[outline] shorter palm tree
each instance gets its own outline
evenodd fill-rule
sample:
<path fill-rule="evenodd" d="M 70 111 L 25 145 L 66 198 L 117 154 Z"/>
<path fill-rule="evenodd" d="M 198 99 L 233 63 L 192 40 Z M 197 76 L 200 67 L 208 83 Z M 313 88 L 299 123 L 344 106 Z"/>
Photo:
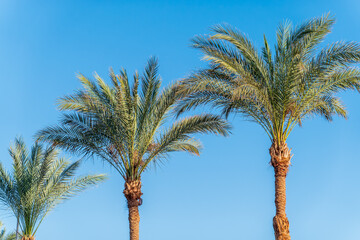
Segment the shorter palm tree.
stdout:
<path fill-rule="evenodd" d="M 0 222 L 0 240 L 15 240 L 15 233 L 6 234 L 6 231 L 5 226 L 4 228 L 2 222 Z"/>
<path fill-rule="evenodd" d="M 171 118 L 174 114 L 173 110 L 180 97 L 177 93 L 177 83 L 161 90 L 161 80 L 158 74 L 158 64 L 156 58 L 151 58 L 142 76 L 135 74 L 132 85 L 125 70 L 118 75 L 110 73 L 112 85 L 106 84 L 103 79 L 96 75 L 96 83 L 80 75 L 84 89 L 60 100 L 60 109 L 72 111 L 65 115 L 60 125 L 46 128 L 38 133 L 39 139 L 48 142 L 71 152 L 91 156 L 97 156 L 111 164 L 125 180 L 124 193 L 127 200 L 129 216 L 130 240 L 139 240 L 139 224 L 140 218 L 138 208 L 142 203 L 141 178 L 142 173 L 148 169 L 151 164 L 161 161 L 173 152 L 187 152 L 198 155 L 201 147 L 200 142 L 192 137 L 192 135 L 202 133 L 210 133 L 222 135 L 228 135 L 230 126 L 226 121 L 215 115 L 205 114 L 192 116 L 173 122 Z"/>
<path fill-rule="evenodd" d="M 105 175 L 91 175 L 80 177 L 73 177 L 79 166 L 81 161 L 77 161 L 71 164 L 65 159 L 58 156 L 59 152 L 53 147 L 44 148 L 41 144 L 36 142 L 29 153 L 22 139 L 16 139 L 14 146 L 9 149 L 10 154 L 13 160 L 13 168 L 12 173 L 8 173 L 0 162 L 0 202 L 10 209 L 17 218 L 19 222 L 21 240 L 34 240 L 37 230 L 47 214 L 58 204 L 84 190 L 90 185 L 94 185 L 105 179 Z"/>

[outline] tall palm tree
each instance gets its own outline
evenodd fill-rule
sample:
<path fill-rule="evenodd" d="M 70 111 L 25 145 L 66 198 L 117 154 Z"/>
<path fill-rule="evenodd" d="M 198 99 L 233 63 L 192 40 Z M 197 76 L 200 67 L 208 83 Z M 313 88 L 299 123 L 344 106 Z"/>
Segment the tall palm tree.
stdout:
<path fill-rule="evenodd" d="M 142 205 L 141 175 L 153 163 L 157 163 L 167 157 L 170 152 L 183 151 L 198 155 L 201 145 L 197 140 L 191 137 L 192 134 L 201 133 L 213 133 L 227 136 L 230 126 L 218 116 L 207 114 L 192 116 L 173 122 L 169 119 L 173 114 L 173 108 L 179 99 L 176 83 L 160 91 L 161 81 L 158 75 L 158 66 L 156 58 L 151 58 L 148 63 L 141 78 L 136 72 L 131 85 L 124 69 L 117 76 L 111 70 L 110 75 L 113 85 L 107 85 L 99 76 L 95 74 L 96 82 L 90 80 L 83 76 L 79 76 L 84 89 L 76 93 L 61 99 L 59 105 L 61 110 L 71 110 L 71 114 L 64 114 L 63 119 L 60 125 L 46 128 L 38 133 L 40 140 L 49 142 L 69 151 L 87 156 L 97 156 L 106 161 L 118 171 L 125 181 L 124 191 L 129 211 L 130 240 L 139 240 L 139 218 L 138 206 Z"/>
<path fill-rule="evenodd" d="M 64 159 L 59 157 L 59 152 L 53 147 L 44 148 L 41 144 L 35 143 L 29 152 L 22 139 L 16 139 L 14 146 L 8 149 L 13 161 L 13 166 L 12 173 L 7 172 L 0 162 L 0 202 L 10 209 L 11 209 L 14 215 L 18 219 L 21 231 L 20 235 L 22 236 L 21 240 L 34 240 L 37 231 L 41 223 L 49 212 L 58 204 L 84 190 L 91 185 L 95 185 L 106 177 L 103 175 L 91 175 L 80 177 L 74 176 L 80 164 L 80 160 L 71 164 Z"/>
<path fill-rule="evenodd" d="M 14 237 L 16 236 L 15 233 L 13 233 L 7 234 L 6 232 L 6 228 L 4 227 L 3 226 L 2 222 L 0 222 L 0 240 L 13 240 L 17 239 Z"/>
<path fill-rule="evenodd" d="M 289 22 L 278 27 L 276 42 L 273 51 L 270 47 L 267 40 L 264 36 L 264 45 L 259 52 L 249 38 L 233 27 L 226 25 L 218 25 L 213 28 L 213 34 L 209 36 L 198 36 L 193 39 L 193 46 L 204 53 L 204 59 L 209 62 L 209 66 L 192 74 L 181 82 L 180 90 L 185 96 L 177 109 L 179 114 L 190 109 L 203 105 L 219 108 L 226 116 L 231 113 L 239 113 L 246 118 L 258 123 L 268 135 L 272 143 L 270 149 L 271 163 L 275 172 L 275 198 L 276 214 L 273 220 L 273 225 L 276 239 L 286 240 L 290 239 L 289 224 L 285 211 L 286 203 L 286 178 L 289 168 L 291 157 L 291 150 L 287 145 L 286 140 L 295 126 L 300 125 L 305 118 L 314 115 L 322 116 L 327 120 L 332 120 L 333 115 L 346 117 L 347 113 L 339 98 L 335 94 L 342 90 L 351 89 L 360 90 L 360 74 L 359 69 L 351 65 L 360 61 L 360 45 L 355 42 L 336 42 L 326 47 L 321 48 L 320 44 L 331 30 L 335 20 L 327 15 L 322 17 L 312 19 L 299 26 L 293 27 Z"/>

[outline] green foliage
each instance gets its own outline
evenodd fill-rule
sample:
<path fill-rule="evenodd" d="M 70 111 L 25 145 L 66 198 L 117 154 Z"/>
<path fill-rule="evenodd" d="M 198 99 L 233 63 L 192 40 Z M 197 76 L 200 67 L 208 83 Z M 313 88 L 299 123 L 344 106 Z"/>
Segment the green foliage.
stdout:
<path fill-rule="evenodd" d="M 15 233 L 6 234 L 6 230 L 5 227 L 1 227 L 3 226 L 2 222 L 0 222 L 0 240 L 15 240 L 16 236 Z"/>
<path fill-rule="evenodd" d="M 340 90 L 353 89 L 360 90 L 360 70 L 352 65 L 360 61 L 360 45 L 355 42 L 336 42 L 324 48 L 320 48 L 320 44 L 331 30 L 334 20 L 327 15 L 322 17 L 312 19 L 299 26 L 293 27 L 289 22 L 278 27 L 276 43 L 272 52 L 264 35 L 264 45 L 260 51 L 256 50 L 254 44 L 243 34 L 236 29 L 226 25 L 214 26 L 212 36 L 198 36 L 193 39 L 193 46 L 204 53 L 204 59 L 209 62 L 209 67 L 194 73 L 189 77 L 182 81 L 180 90 L 186 96 L 181 102 L 177 109 L 180 114 L 185 111 L 201 105 L 207 105 L 220 108 L 223 114 L 240 113 L 248 119 L 255 121 L 263 127 L 271 139 L 280 143 L 285 141 L 294 127 L 299 124 L 307 117 L 313 115 L 319 115 L 328 120 L 332 120 L 333 115 L 346 117 L 347 113 L 340 99 L 336 95 Z"/>
<path fill-rule="evenodd" d="M 22 139 L 16 139 L 15 144 L 8 150 L 13 160 L 13 168 L 11 173 L 7 172 L 0 162 L 0 202 L 11 209 L 15 217 L 19 217 L 20 228 L 23 236 L 34 236 L 40 224 L 48 213 L 58 204 L 84 190 L 88 187 L 104 180 L 105 175 L 92 175 L 80 177 L 75 177 L 75 174 L 80 164 L 80 160 L 71 164 L 63 158 L 59 158 L 59 152 L 53 147 L 44 148 L 41 144 L 35 143 L 29 152 Z"/>
<path fill-rule="evenodd" d="M 61 110 L 69 110 L 70 114 L 64 114 L 60 125 L 46 128 L 37 134 L 40 140 L 49 142 L 71 152 L 78 153 L 88 156 L 97 156 L 108 162 L 122 175 L 125 180 L 140 180 L 141 173 L 148 167 L 151 162 L 155 163 L 165 158 L 169 152 L 183 151 L 198 155 L 201 147 L 200 142 L 190 136 L 194 133 L 213 133 L 223 135 L 228 135 L 229 127 L 226 121 L 217 116 L 206 114 L 193 116 L 171 123 L 170 118 L 173 114 L 173 109 L 180 97 L 177 93 L 177 84 L 171 85 L 160 92 L 161 81 L 158 75 L 158 66 L 156 58 L 151 58 L 148 63 L 142 76 L 135 74 L 131 85 L 125 69 L 121 71 L 119 75 L 115 75 L 112 70 L 110 74 L 112 85 L 108 85 L 99 76 L 95 75 L 96 81 L 92 81 L 81 75 L 79 77 L 84 89 L 74 94 L 65 97 L 60 100 L 59 105 Z"/>

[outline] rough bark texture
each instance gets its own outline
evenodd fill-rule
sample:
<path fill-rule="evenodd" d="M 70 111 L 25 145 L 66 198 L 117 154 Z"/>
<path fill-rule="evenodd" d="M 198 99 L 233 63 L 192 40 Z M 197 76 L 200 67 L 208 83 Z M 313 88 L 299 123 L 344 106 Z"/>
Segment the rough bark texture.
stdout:
<path fill-rule="evenodd" d="M 31 237 L 25 236 L 24 236 L 20 239 L 23 240 L 35 240 L 35 236 L 29 236 Z"/>
<path fill-rule="evenodd" d="M 141 187 L 141 182 L 142 181 L 139 180 L 135 181 L 126 181 L 125 184 L 125 189 L 123 192 L 127 200 L 128 207 L 129 211 L 129 220 L 130 236 L 130 240 L 139 240 L 139 226 L 140 218 L 138 208 L 142 203 L 141 194 L 142 196 Z"/>
<path fill-rule="evenodd" d="M 279 145 L 274 142 L 271 147 L 269 151 L 271 156 L 271 164 L 274 168 L 275 174 L 275 198 L 276 214 L 273 220 L 273 226 L 276 240 L 290 240 L 289 223 L 288 219 L 286 215 L 286 178 L 288 171 L 290 163 L 291 157 L 291 150 L 288 148 L 286 143 Z"/>

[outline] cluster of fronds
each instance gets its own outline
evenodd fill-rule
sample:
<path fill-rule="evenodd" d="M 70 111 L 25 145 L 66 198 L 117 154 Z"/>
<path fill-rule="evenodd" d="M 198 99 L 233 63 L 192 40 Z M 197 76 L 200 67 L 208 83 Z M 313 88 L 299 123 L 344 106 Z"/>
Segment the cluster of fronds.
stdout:
<path fill-rule="evenodd" d="M 223 114 L 240 113 L 247 118 L 260 124 L 265 130 L 271 139 L 280 143 L 285 141 L 293 128 L 302 122 L 305 117 L 312 115 L 320 115 L 331 121 L 334 114 L 346 117 L 347 113 L 339 98 L 335 94 L 342 90 L 349 89 L 360 90 L 360 74 L 359 69 L 352 65 L 360 61 L 360 45 L 355 42 L 336 42 L 324 48 L 320 48 L 320 44 L 331 30 L 334 20 L 327 15 L 320 18 L 316 18 L 294 28 L 289 22 L 278 27 L 277 38 L 273 53 L 267 40 L 264 36 L 264 47 L 258 52 L 253 43 L 243 34 L 231 26 L 220 25 L 213 28 L 214 35 L 208 36 L 200 36 L 193 39 L 193 46 L 201 50 L 204 54 L 204 59 L 209 61 L 209 67 L 196 72 L 182 82 L 182 91 L 185 96 L 178 110 L 182 112 L 201 105 L 208 105 L 220 108 Z"/>
<path fill-rule="evenodd" d="M 36 143 L 29 153 L 22 139 L 16 139 L 15 144 L 9 151 L 13 161 L 13 169 L 12 173 L 7 172 L 0 162 L 0 202 L 11 209 L 16 217 L 18 217 L 22 235 L 27 237 L 34 236 L 41 222 L 50 210 L 63 201 L 73 196 L 87 188 L 88 186 L 93 185 L 104 179 L 105 175 L 91 175 L 80 177 L 74 177 L 80 163 L 81 162 L 77 161 L 71 164 L 64 159 L 58 157 L 58 151 L 51 147 L 45 148 L 40 144 Z"/>
<path fill-rule="evenodd" d="M 15 233 L 13 233 L 7 234 L 6 231 L 5 226 L 3 229 L 3 225 L 1 221 L 0 223 L 0 240 L 15 240 L 16 236 Z"/>
<path fill-rule="evenodd" d="M 151 58 L 141 77 L 136 73 L 131 84 L 125 70 L 121 71 L 119 75 L 115 75 L 113 71 L 110 72 L 112 86 L 107 85 L 99 76 L 95 75 L 96 81 L 92 81 L 82 75 L 79 76 L 84 89 L 61 99 L 59 105 L 61 110 L 70 110 L 70 114 L 64 114 L 60 125 L 46 128 L 38 133 L 39 138 L 71 152 L 98 156 L 111 164 L 123 177 L 127 181 L 132 181 L 140 179 L 141 173 L 148 167 L 150 163 L 165 158 L 168 153 L 176 151 L 184 151 L 199 155 L 200 142 L 190 136 L 196 133 L 211 133 L 227 135 L 230 126 L 218 116 L 207 114 L 188 117 L 169 124 L 168 120 L 173 114 L 173 109 L 179 99 L 176 83 L 160 91 L 161 81 L 158 75 L 158 66 L 156 58 Z"/>

